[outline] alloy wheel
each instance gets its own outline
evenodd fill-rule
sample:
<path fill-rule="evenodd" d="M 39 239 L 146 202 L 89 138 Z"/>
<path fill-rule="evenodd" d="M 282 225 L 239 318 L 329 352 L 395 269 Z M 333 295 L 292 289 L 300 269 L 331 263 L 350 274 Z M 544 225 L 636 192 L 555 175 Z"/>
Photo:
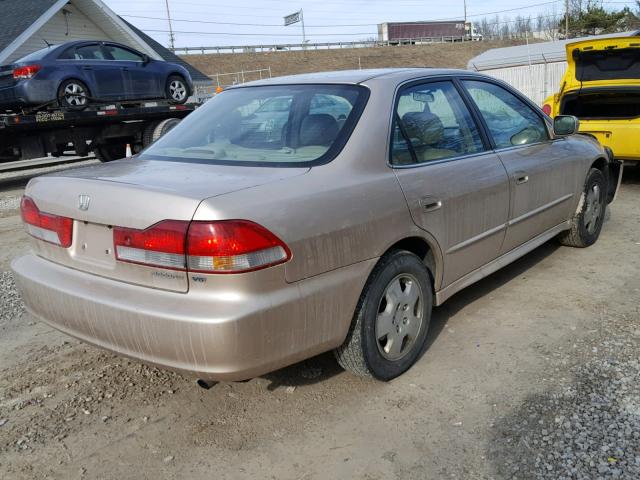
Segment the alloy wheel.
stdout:
<path fill-rule="evenodd" d="M 595 231 L 599 222 L 602 212 L 602 207 L 601 190 L 599 184 L 595 184 L 587 191 L 586 202 L 586 207 L 583 215 L 585 228 L 592 235 Z"/>
<path fill-rule="evenodd" d="M 379 305 L 375 328 L 375 333 L 379 351 L 385 359 L 393 361 L 398 360 L 410 352 L 421 329 L 424 316 L 424 304 L 422 291 L 416 278 L 409 274 L 404 273 L 395 277 L 386 288 Z"/>
<path fill-rule="evenodd" d="M 176 80 L 172 80 L 169 85 L 169 92 L 172 99 L 179 102 L 185 99 L 187 94 L 187 89 L 183 82 Z"/>
<path fill-rule="evenodd" d="M 70 83 L 65 86 L 63 94 L 66 103 L 71 106 L 83 106 L 87 104 L 87 93 L 84 87 L 77 83 Z"/>

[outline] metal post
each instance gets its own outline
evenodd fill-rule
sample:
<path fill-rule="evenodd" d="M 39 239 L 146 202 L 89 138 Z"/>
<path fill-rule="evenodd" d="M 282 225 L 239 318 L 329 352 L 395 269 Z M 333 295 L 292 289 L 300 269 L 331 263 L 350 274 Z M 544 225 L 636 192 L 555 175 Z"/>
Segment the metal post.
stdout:
<path fill-rule="evenodd" d="M 304 24 L 303 10 L 301 8 L 300 10 L 300 15 L 302 30 L 302 34 L 303 44 L 306 43 L 305 25 Z"/>
<path fill-rule="evenodd" d="M 565 39 L 569 39 L 569 0 L 565 0 Z"/>
<path fill-rule="evenodd" d="M 174 51 L 175 49 L 175 39 L 172 28 L 172 24 L 170 15 L 169 0 L 165 0 L 166 9 L 168 22 L 169 32 L 169 45 L 171 50 Z"/>
<path fill-rule="evenodd" d="M 467 20 L 467 4 L 466 0 L 464 0 L 464 22 L 463 33 L 463 37 L 462 41 L 464 42 L 464 36 L 466 36 Z"/>

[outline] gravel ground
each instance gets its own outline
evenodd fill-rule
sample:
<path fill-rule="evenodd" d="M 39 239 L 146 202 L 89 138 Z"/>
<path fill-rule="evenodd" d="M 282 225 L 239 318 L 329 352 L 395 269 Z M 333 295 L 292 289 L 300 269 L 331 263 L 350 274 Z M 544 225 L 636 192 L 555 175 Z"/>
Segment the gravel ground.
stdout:
<path fill-rule="evenodd" d="M 24 312 L 24 306 L 16 290 L 12 272 L 5 271 L 0 273 L 0 328 L 17 318 Z"/>
<path fill-rule="evenodd" d="M 550 365 L 553 374 L 557 375 L 562 386 L 551 391 L 530 396 L 522 405 L 499 425 L 493 452 L 502 452 L 505 461 L 500 471 L 506 478 L 573 479 L 640 478 L 640 363 L 637 358 L 640 351 L 640 311 L 637 302 L 639 289 L 629 293 L 635 296 L 635 306 L 631 303 L 626 313 L 601 311 L 599 328 L 585 338 L 577 339 L 568 351 L 560 352 Z"/>

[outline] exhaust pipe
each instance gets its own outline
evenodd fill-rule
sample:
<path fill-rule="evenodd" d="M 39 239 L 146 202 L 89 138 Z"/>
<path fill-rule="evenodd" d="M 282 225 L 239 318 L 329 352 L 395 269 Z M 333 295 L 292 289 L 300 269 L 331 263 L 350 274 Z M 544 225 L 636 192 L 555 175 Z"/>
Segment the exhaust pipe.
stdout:
<path fill-rule="evenodd" d="M 208 390 L 220 382 L 209 380 L 199 379 L 198 378 L 196 382 L 199 387 L 200 387 L 206 390 Z"/>

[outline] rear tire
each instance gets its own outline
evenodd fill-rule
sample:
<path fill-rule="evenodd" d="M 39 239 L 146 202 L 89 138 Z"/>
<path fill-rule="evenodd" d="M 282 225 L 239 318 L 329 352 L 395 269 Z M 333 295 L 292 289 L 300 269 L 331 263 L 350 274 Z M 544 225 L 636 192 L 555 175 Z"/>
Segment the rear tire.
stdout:
<path fill-rule="evenodd" d="M 185 104 L 189 96 L 189 89 L 188 85 L 186 81 L 182 76 L 176 75 L 171 75 L 167 80 L 165 91 L 165 95 L 169 102 L 173 104 Z"/>
<path fill-rule="evenodd" d="M 99 145 L 93 148 L 93 151 L 97 159 L 104 163 L 124 158 L 126 157 L 126 143 L 109 143 L 105 144 Z"/>
<path fill-rule="evenodd" d="M 595 168 L 591 168 L 587 176 L 584 189 L 581 195 L 580 205 L 579 209 L 571 220 L 571 228 L 558 236 L 558 240 L 562 245 L 580 248 L 588 247 L 596 242 L 599 236 L 605 216 L 607 203 L 607 182 L 603 173 L 599 170 Z"/>
<path fill-rule="evenodd" d="M 433 291 L 429 271 L 420 258 L 408 251 L 396 250 L 383 256 L 370 275 L 359 300 L 351 327 L 343 345 L 333 351 L 339 364 L 345 369 L 358 376 L 375 378 L 379 380 L 388 381 L 402 374 L 414 364 L 424 350 L 432 309 Z"/>
<path fill-rule="evenodd" d="M 172 129 L 180 123 L 181 119 L 175 118 L 169 118 L 157 122 L 153 122 L 147 125 L 144 130 L 143 135 L 143 147 L 146 148 Z"/>
<path fill-rule="evenodd" d="M 74 79 L 69 79 L 62 82 L 57 91 L 57 98 L 59 106 L 66 109 L 75 110 L 83 110 L 89 105 L 90 92 L 87 86 L 82 81 Z"/>

